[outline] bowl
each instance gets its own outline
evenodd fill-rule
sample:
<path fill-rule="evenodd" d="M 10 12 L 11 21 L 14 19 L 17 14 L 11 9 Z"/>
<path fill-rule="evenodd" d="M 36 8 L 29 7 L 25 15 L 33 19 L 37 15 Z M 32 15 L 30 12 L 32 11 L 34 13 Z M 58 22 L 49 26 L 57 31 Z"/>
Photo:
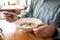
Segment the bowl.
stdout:
<path fill-rule="evenodd" d="M 38 19 L 34 18 L 22 18 L 18 20 L 15 22 L 15 24 L 16 26 L 21 29 L 26 30 L 24 31 L 29 32 L 33 30 L 33 28 L 39 27 L 37 25 L 41 23 L 42 23 L 42 21 Z"/>

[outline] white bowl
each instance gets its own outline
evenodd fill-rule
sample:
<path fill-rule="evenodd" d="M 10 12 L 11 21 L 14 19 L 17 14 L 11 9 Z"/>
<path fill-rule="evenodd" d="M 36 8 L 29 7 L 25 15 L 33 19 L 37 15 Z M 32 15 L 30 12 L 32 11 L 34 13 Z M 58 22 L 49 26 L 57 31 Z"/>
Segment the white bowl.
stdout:
<path fill-rule="evenodd" d="M 34 18 L 24 18 L 17 20 L 15 23 L 18 28 L 23 29 L 28 32 L 32 31 L 32 29 L 37 27 L 38 24 L 42 23 L 42 21 L 38 19 Z"/>

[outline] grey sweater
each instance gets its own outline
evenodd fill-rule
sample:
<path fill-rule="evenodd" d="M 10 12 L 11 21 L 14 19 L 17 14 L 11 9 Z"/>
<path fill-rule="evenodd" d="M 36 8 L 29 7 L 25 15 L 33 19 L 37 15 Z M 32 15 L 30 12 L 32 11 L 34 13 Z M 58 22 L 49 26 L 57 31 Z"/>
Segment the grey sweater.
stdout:
<path fill-rule="evenodd" d="M 60 39 L 60 0 L 32 0 L 31 3 L 29 10 L 29 11 L 22 14 L 21 15 L 21 16 L 19 17 L 24 18 L 28 17 L 35 18 L 42 20 L 42 22 L 52 26 L 56 27 L 58 31 L 58 34 L 55 38 L 59 39 L 58 38 Z"/>

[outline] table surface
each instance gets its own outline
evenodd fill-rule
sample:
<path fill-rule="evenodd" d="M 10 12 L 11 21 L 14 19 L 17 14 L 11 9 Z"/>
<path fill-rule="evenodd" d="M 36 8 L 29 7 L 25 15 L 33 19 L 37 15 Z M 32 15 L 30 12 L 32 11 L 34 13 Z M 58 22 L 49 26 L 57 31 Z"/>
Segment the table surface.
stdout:
<path fill-rule="evenodd" d="M 19 29 L 15 29 L 17 28 L 15 24 L 14 23 L 10 23 L 5 20 L 0 20 L 0 28 L 2 28 L 4 36 L 5 36 L 5 40 L 52 40 L 51 36 L 50 38 L 39 38 L 35 35 L 32 33 L 28 33 L 23 31 Z M 12 36 L 12 34 L 13 34 L 13 35 Z"/>
<path fill-rule="evenodd" d="M 25 7 L 18 5 L 6 5 L 8 6 L 4 6 L 0 8 L 0 10 L 24 10 L 25 8 Z"/>
<path fill-rule="evenodd" d="M 3 32 L 4 35 L 6 40 L 10 40 L 11 33 L 12 35 L 16 30 L 15 31 L 16 27 L 14 23 L 10 23 L 5 20 L 0 20 L 0 28 L 2 28 Z"/>

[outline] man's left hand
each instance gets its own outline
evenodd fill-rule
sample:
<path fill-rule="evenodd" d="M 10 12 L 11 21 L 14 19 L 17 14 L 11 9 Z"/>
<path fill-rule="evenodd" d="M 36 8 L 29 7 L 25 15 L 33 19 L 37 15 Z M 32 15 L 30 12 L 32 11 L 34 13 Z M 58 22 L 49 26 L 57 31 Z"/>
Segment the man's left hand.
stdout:
<path fill-rule="evenodd" d="M 38 28 L 34 28 L 33 30 L 34 32 L 37 36 L 38 37 L 49 37 L 53 35 L 55 31 L 55 27 L 50 26 L 46 24 L 42 24 L 44 23 L 38 25 L 39 27 Z"/>

